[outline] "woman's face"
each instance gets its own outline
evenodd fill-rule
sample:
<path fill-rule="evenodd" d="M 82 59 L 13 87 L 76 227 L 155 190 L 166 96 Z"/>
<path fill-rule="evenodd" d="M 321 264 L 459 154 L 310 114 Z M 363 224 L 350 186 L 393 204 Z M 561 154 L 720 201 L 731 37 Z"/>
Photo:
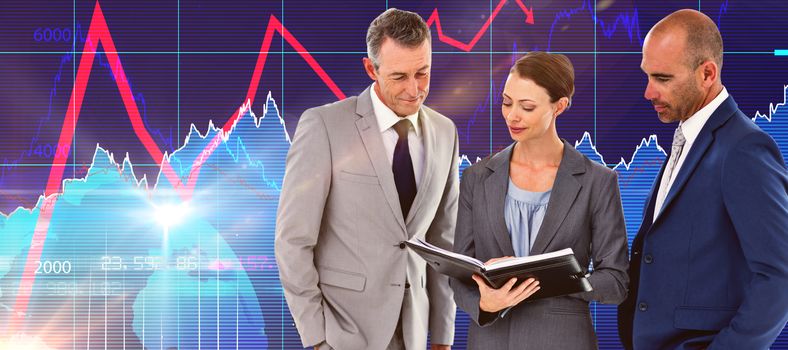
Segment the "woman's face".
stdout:
<path fill-rule="evenodd" d="M 551 102 L 547 90 L 529 79 L 520 77 L 516 74 L 509 74 L 503 91 L 502 113 L 508 127 L 509 133 L 514 141 L 520 142 L 539 139 L 555 131 L 555 119 L 565 108 L 568 99 L 562 98 L 555 102 Z"/>

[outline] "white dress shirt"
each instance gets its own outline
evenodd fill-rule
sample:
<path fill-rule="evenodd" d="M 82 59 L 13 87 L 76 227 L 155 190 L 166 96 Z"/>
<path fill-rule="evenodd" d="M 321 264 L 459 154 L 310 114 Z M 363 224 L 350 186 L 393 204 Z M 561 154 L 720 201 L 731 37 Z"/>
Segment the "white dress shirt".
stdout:
<path fill-rule="evenodd" d="M 389 164 L 393 164 L 393 153 L 399 137 L 393 126 L 402 119 L 387 106 L 383 102 L 376 93 L 374 83 L 373 84 L 371 94 L 373 110 L 377 119 L 387 157 Z M 404 117 L 411 121 L 411 126 L 408 133 L 408 141 L 409 151 L 412 161 L 415 179 L 418 188 L 422 175 L 424 159 L 424 149 L 420 130 L 419 119 L 419 112 Z"/>
<path fill-rule="evenodd" d="M 700 132 L 710 117 L 729 95 L 725 87 L 723 87 L 722 91 L 708 104 L 702 108 L 686 120 L 680 123 L 681 129 L 686 141 L 683 147 L 679 158 L 673 171 L 667 187 L 660 186 L 658 193 L 657 200 L 655 204 L 653 219 L 655 221 L 661 211 L 664 201 L 660 198 L 666 198 L 673 184 L 675 179 Z"/>

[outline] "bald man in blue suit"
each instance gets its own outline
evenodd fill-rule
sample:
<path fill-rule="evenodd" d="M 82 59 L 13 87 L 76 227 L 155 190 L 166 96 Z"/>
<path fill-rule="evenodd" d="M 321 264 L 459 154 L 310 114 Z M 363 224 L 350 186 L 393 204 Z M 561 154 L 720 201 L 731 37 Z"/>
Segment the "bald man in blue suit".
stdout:
<path fill-rule="evenodd" d="M 664 18 L 651 29 L 644 42 L 641 68 L 649 77 L 644 97 L 651 102 L 663 123 L 679 122 L 674 135 L 670 154 L 654 184 L 643 214 L 643 221 L 632 246 L 629 297 L 619 308 L 619 331 L 624 346 L 629 349 L 768 349 L 788 321 L 788 176 L 783 158 L 774 140 L 741 112 L 721 82 L 722 40 L 716 24 L 702 13 L 692 10 L 680 10 Z"/>

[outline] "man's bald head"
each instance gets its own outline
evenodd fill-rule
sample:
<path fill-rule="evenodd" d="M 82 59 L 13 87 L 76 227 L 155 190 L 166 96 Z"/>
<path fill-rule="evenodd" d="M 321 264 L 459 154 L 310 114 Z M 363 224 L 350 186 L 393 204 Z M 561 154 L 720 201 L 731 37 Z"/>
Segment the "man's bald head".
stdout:
<path fill-rule="evenodd" d="M 641 68 L 648 77 L 648 83 L 643 96 L 652 103 L 660 118 L 664 123 L 686 120 L 715 98 L 723 88 L 720 76 L 722 61 L 722 41 L 721 36 L 714 22 L 702 13 L 692 10 L 680 10 L 669 15 L 657 23 L 649 32 L 643 44 Z"/>
<path fill-rule="evenodd" d="M 652 40 L 667 35 L 672 35 L 684 38 L 686 63 L 691 69 L 695 69 L 703 63 L 710 60 L 716 63 L 719 70 L 721 70 L 723 58 L 723 44 L 720 32 L 713 20 L 701 12 L 690 9 L 683 9 L 672 13 L 654 25 L 647 36 L 646 40 Z"/>

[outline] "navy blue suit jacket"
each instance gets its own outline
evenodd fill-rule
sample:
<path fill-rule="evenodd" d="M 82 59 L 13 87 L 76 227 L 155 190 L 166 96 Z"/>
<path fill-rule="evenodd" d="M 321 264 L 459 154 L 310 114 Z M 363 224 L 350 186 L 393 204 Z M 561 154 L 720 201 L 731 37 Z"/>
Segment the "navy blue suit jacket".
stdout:
<path fill-rule="evenodd" d="M 729 96 L 717 109 L 704 126 L 691 148 L 667 196 L 662 211 L 654 222 L 653 217 L 656 195 L 665 165 L 654 183 L 643 214 L 643 221 L 632 246 L 629 297 L 619 308 L 619 330 L 624 347 L 639 349 L 693 349 L 697 348 L 722 349 L 764 349 L 770 346 L 788 321 L 788 173 L 782 156 L 774 140 L 741 112 Z"/>

